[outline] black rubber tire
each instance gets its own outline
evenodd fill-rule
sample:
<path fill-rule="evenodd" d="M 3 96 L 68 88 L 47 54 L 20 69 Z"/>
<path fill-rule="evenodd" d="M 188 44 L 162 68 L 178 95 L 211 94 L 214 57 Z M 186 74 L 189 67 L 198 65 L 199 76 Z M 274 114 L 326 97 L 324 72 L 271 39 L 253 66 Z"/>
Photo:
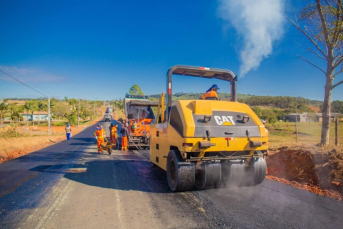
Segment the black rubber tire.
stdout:
<path fill-rule="evenodd" d="M 221 181 L 222 174 L 221 163 L 219 162 L 202 162 L 201 165 L 197 166 L 196 171 L 195 182 L 195 186 L 197 189 L 216 188 L 218 187 Z"/>
<path fill-rule="evenodd" d="M 111 155 L 112 151 L 112 148 L 108 148 L 107 150 L 109 155 Z"/>
<path fill-rule="evenodd" d="M 257 151 L 254 153 L 258 155 L 258 157 L 253 158 L 250 165 L 249 170 L 250 175 L 251 179 L 251 185 L 257 185 L 263 182 L 265 178 L 266 174 L 267 166 L 266 161 L 262 153 L 263 152 Z"/>
<path fill-rule="evenodd" d="M 174 150 L 170 150 L 167 159 L 167 176 L 168 184 L 171 190 L 175 192 L 180 191 L 184 191 L 192 189 L 194 187 L 195 179 L 195 164 L 193 163 L 187 162 L 183 162 L 182 158 L 179 152 Z"/>

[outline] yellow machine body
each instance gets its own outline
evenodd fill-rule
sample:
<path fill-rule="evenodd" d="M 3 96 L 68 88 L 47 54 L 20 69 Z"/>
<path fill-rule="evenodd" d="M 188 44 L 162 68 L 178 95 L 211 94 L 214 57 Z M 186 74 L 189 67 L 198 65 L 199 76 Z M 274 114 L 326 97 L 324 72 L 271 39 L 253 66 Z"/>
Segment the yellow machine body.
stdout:
<path fill-rule="evenodd" d="M 180 100 L 172 103 L 169 119 L 164 122 L 151 125 L 150 130 L 151 135 L 150 140 L 150 161 L 166 171 L 167 169 L 167 157 L 170 150 L 175 150 L 179 152 L 184 161 L 197 162 L 209 160 L 220 160 L 247 159 L 252 158 L 256 150 L 267 154 L 268 146 L 268 131 L 257 116 L 248 105 L 236 102 L 209 100 Z"/>

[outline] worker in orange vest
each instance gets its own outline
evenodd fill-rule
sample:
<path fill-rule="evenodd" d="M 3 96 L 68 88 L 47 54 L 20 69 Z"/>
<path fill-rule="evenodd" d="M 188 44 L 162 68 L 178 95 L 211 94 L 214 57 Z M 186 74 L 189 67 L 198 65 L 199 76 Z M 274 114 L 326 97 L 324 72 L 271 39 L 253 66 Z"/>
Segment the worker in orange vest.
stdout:
<path fill-rule="evenodd" d="M 112 126 L 111 129 L 111 141 L 114 146 L 114 148 L 116 148 L 117 136 L 118 138 L 117 130 L 118 124 L 116 124 Z"/>
<path fill-rule="evenodd" d="M 217 93 L 218 88 L 219 89 L 217 85 L 215 84 L 211 86 L 211 88 L 206 91 L 207 92 L 203 94 L 200 99 L 205 100 L 205 99 L 210 97 L 211 98 L 216 98 L 216 100 L 219 100 Z"/>
<path fill-rule="evenodd" d="M 98 125 L 97 129 L 94 133 L 94 135 L 97 140 L 98 153 L 103 152 L 103 149 L 101 147 L 101 143 L 103 143 L 106 136 L 105 130 L 101 127 L 103 126 Z"/>
<path fill-rule="evenodd" d="M 132 132 L 135 133 L 137 129 L 137 124 L 135 120 L 134 119 L 131 127 Z"/>
<path fill-rule="evenodd" d="M 127 126 L 129 125 L 125 124 L 124 124 L 121 130 L 122 138 L 122 146 L 121 150 L 124 151 L 128 151 L 127 145 L 128 141 L 128 135 L 129 135 Z"/>

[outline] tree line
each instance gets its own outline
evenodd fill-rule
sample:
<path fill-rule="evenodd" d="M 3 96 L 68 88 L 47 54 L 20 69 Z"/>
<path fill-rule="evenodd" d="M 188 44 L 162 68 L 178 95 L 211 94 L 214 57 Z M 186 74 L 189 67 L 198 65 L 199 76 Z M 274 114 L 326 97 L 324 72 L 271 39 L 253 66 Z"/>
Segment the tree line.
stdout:
<path fill-rule="evenodd" d="M 79 114 L 81 120 L 93 119 L 100 115 L 101 115 L 101 106 L 103 105 L 103 101 L 99 101 L 81 100 L 80 101 L 74 98 L 69 99 L 67 96 L 63 100 L 59 100 L 53 97 L 50 101 L 50 107 L 51 117 L 55 120 L 66 120 L 73 125 L 77 124 L 78 114 Z M 33 99 L 25 101 L 25 105 L 19 105 L 16 103 L 7 103 L 8 99 L 4 99 L 0 104 L 0 122 L 2 125 L 7 117 L 11 121 L 24 121 L 23 113 L 28 117 L 29 117 L 30 114 L 33 118 L 33 115 L 44 111 L 47 112 L 48 110 L 48 100 L 45 98 L 41 99 Z M 38 126 L 41 121 L 39 117 L 38 122 Z M 29 120 L 26 118 L 27 124 L 29 124 Z M 32 125 L 34 125 L 34 120 L 32 120 Z"/>
<path fill-rule="evenodd" d="M 305 112 L 310 111 L 308 107 L 310 105 L 310 101 L 311 100 L 300 97 L 278 96 L 250 96 L 252 97 L 242 98 L 238 98 L 239 103 L 240 102 L 245 103 L 251 106 L 263 106 L 276 108 L 285 109 L 291 109 L 296 108 L 301 112 Z"/>
<path fill-rule="evenodd" d="M 316 106 L 320 106 L 324 103 L 320 101 L 307 99 L 302 97 L 280 96 L 256 96 L 248 94 L 238 94 L 237 97 L 239 102 L 245 103 L 251 106 L 271 107 L 275 108 L 286 109 L 292 109 L 296 107 L 302 112 L 309 111 L 308 106 L 311 105 Z M 199 99 L 203 93 L 188 93 L 181 92 L 173 94 L 172 100 L 190 100 Z M 230 98 L 230 93 L 217 93 L 220 100 L 228 101 Z M 151 98 L 158 99 L 160 96 L 160 94 L 154 94 L 149 96 Z"/>

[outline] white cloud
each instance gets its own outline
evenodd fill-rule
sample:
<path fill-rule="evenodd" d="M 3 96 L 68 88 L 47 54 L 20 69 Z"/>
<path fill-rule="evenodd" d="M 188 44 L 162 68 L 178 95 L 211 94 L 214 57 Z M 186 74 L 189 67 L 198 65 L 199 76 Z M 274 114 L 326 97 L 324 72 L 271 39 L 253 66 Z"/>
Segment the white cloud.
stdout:
<path fill-rule="evenodd" d="M 45 71 L 39 69 L 31 68 L 21 68 L 14 66 L 0 66 L 0 69 L 12 76 L 23 82 L 28 83 L 55 83 L 59 82 L 64 81 L 64 77 L 58 76 L 50 73 L 46 73 Z M 0 73 L 0 80 L 7 81 L 14 81 L 14 80 L 1 72 Z"/>
<path fill-rule="evenodd" d="M 241 48 L 240 55 L 241 64 L 239 72 L 239 76 L 242 77 L 250 71 L 258 68 L 263 59 L 268 57 L 273 52 L 273 42 L 282 38 L 285 29 L 283 29 L 285 20 L 283 16 L 284 0 L 220 0 L 219 12 L 222 19 L 235 28 L 238 34 L 242 39 L 242 43 L 243 47 Z"/>

